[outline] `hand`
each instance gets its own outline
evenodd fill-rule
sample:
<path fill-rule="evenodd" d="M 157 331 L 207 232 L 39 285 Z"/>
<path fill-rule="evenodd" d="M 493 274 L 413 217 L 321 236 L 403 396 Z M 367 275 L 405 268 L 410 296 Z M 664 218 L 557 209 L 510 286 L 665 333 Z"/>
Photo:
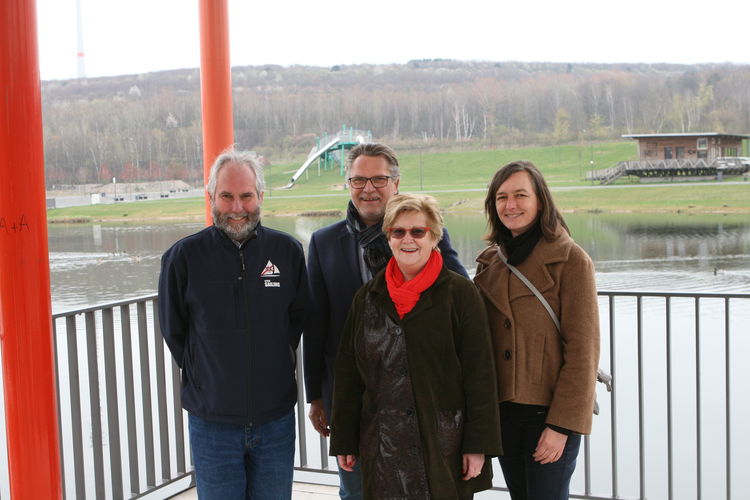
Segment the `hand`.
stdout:
<path fill-rule="evenodd" d="M 315 430 L 324 437 L 328 437 L 330 433 L 323 403 L 321 399 L 311 401 L 308 416 Z"/>
<path fill-rule="evenodd" d="M 338 464 L 340 468 L 349 472 L 353 472 L 353 467 L 357 464 L 357 457 L 353 455 L 337 455 Z"/>
<path fill-rule="evenodd" d="M 481 474 L 481 470 L 484 464 L 485 458 L 485 454 L 463 454 L 462 479 L 465 481 L 476 477 Z"/>
<path fill-rule="evenodd" d="M 533 455 L 534 460 L 542 464 L 553 463 L 560 459 L 567 440 L 567 435 L 558 432 L 546 426 L 540 437 Z"/>

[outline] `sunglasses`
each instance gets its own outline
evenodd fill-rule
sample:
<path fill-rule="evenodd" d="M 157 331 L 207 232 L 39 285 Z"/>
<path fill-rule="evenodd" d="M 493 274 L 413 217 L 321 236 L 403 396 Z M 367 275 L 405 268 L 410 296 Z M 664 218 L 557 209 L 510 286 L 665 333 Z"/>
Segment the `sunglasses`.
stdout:
<path fill-rule="evenodd" d="M 396 239 L 403 239 L 408 232 L 412 238 L 416 239 L 420 239 L 424 237 L 430 229 L 429 227 L 413 227 L 409 229 L 398 227 L 393 227 L 388 230 L 390 236 Z"/>

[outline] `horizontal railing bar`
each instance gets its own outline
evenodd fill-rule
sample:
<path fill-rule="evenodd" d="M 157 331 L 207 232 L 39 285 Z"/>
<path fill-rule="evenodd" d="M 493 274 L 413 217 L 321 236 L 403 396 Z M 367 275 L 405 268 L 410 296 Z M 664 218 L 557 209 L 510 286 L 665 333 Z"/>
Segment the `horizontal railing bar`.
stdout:
<path fill-rule="evenodd" d="M 338 476 L 338 470 L 324 469 L 313 467 L 309 467 L 295 466 L 293 470 L 299 471 L 315 473 L 325 474 Z"/>
<path fill-rule="evenodd" d="M 600 290 L 596 293 L 600 296 L 650 297 L 664 297 L 697 298 L 709 298 L 734 299 L 750 299 L 750 293 L 731 293 L 709 292 L 678 292 L 656 291 L 622 291 Z"/>
<path fill-rule="evenodd" d="M 694 298 L 698 297 L 705 298 L 723 298 L 750 299 L 750 293 L 738 293 L 702 292 L 701 291 L 687 292 L 653 291 L 600 290 L 597 292 L 599 296 L 664 297 L 664 296 Z M 110 307 L 117 307 L 145 301 L 155 300 L 157 296 L 156 292 L 151 294 L 145 295 L 125 300 L 105 303 L 84 308 L 68 310 L 59 312 L 53 314 L 53 319 L 63 318 L 69 316 L 104 309 Z"/>
<path fill-rule="evenodd" d="M 171 479 L 160 484 L 156 487 L 140 494 L 130 497 L 133 500 L 144 497 L 148 495 L 151 495 L 158 490 L 166 488 L 170 485 L 182 480 L 187 477 L 191 476 L 191 481 L 189 485 L 183 491 L 185 491 L 195 486 L 195 480 L 194 473 L 195 472 L 192 471 L 179 475 Z"/>
<path fill-rule="evenodd" d="M 141 302 L 146 302 L 157 298 L 157 293 L 154 293 L 114 302 L 109 302 L 79 309 L 75 309 L 58 312 L 52 315 L 53 320 L 56 319 L 78 314 L 97 311 L 107 308 L 111 308 L 134 304 Z"/>

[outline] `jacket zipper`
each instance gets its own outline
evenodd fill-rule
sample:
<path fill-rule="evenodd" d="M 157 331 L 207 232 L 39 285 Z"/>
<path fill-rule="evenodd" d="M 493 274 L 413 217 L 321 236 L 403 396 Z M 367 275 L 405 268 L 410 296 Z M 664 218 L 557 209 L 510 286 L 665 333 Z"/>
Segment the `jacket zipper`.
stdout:
<path fill-rule="evenodd" d="M 239 253 L 241 268 L 242 287 L 241 302 L 246 321 L 248 338 L 248 362 L 250 365 L 250 371 L 248 372 L 247 391 L 247 416 L 248 422 L 252 422 L 252 377 L 251 373 L 252 369 L 252 338 L 250 330 L 250 323 L 248 313 L 247 287 L 248 287 L 243 250 L 240 248 Z"/>

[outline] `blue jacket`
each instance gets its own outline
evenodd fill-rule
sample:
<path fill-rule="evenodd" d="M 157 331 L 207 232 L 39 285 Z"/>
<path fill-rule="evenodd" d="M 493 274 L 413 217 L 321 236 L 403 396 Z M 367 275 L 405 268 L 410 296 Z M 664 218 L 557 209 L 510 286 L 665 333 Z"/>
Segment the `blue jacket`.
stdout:
<path fill-rule="evenodd" d="M 307 286 L 303 251 L 300 243 L 287 234 L 263 227 L 259 223 L 255 236 L 239 247 L 219 229 L 213 226 L 180 240 L 163 255 L 159 286 L 159 319 L 163 336 L 176 362 L 182 369 L 182 405 L 188 412 L 209 421 L 242 424 L 261 424 L 279 417 L 289 411 L 296 403 L 295 352 L 301 335 L 307 299 Z"/>
<path fill-rule="evenodd" d="M 308 249 L 308 279 L 312 305 L 308 323 L 305 329 L 304 350 L 304 370 L 307 402 L 323 398 L 327 418 L 331 417 L 331 401 L 333 389 L 334 365 L 343 327 L 349 311 L 354 295 L 363 284 L 361 275 L 358 243 L 355 236 L 348 231 L 345 219 L 316 231 L 312 236 Z M 456 251 L 452 248 L 448 231 L 444 228 L 443 238 L 438 244 L 446 267 L 468 278 L 468 274 L 458 259 Z"/>

